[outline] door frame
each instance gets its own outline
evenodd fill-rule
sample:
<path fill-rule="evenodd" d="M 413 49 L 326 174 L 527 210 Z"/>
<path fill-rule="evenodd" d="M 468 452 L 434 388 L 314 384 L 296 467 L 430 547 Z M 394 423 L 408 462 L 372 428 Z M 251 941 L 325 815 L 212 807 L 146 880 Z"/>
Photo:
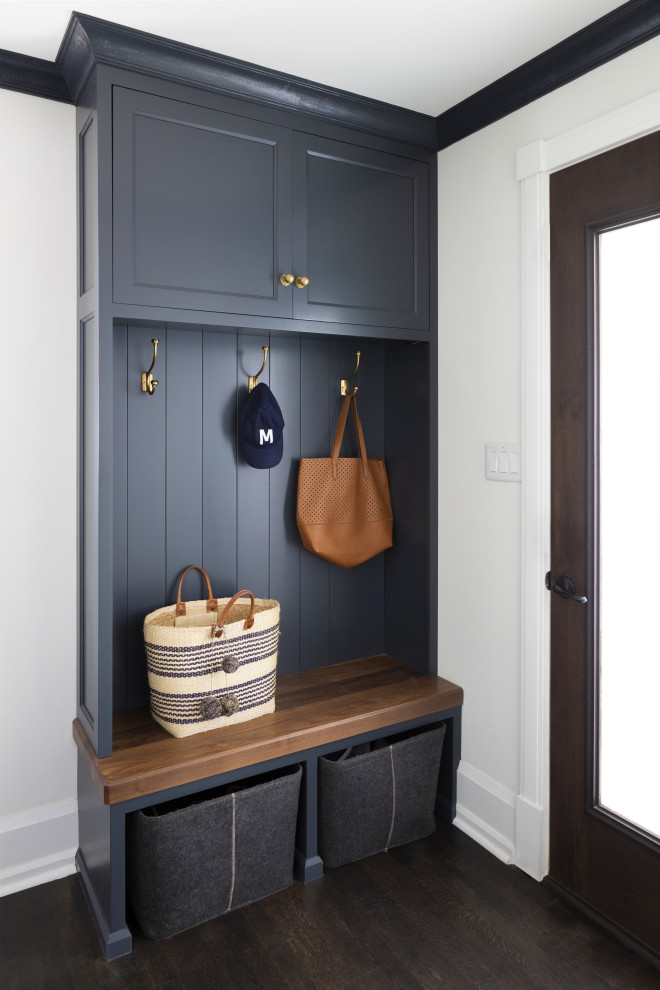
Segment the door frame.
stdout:
<path fill-rule="evenodd" d="M 522 443 L 525 461 L 522 497 L 521 584 L 521 701 L 520 724 L 520 784 L 516 804 L 515 864 L 538 881 L 547 875 L 549 858 L 550 666 L 550 597 L 544 585 L 544 576 L 550 569 L 550 267 L 549 174 L 660 129 L 660 89 L 647 96 L 552 139 L 538 141 L 517 150 L 517 177 L 521 185 L 522 225 Z"/>

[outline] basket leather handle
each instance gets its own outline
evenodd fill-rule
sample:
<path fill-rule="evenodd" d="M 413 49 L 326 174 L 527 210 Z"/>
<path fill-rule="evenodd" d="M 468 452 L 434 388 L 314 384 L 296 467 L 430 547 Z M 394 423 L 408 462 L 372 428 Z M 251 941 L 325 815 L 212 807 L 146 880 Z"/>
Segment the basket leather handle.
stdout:
<path fill-rule="evenodd" d="M 332 458 L 332 472 L 333 478 L 337 477 L 339 455 L 347 418 L 349 406 L 350 406 L 353 417 L 356 434 L 359 446 L 363 473 L 366 477 L 367 471 L 367 458 L 365 441 L 357 408 L 357 403 L 355 395 L 347 395 L 344 400 L 341 411 L 333 444 L 331 456 Z"/>
<path fill-rule="evenodd" d="M 212 635 L 217 638 L 222 637 L 224 623 L 225 619 L 231 608 L 237 600 L 244 596 L 250 596 L 251 602 L 249 613 L 245 620 L 244 626 L 244 630 L 251 628 L 254 623 L 255 598 L 252 592 L 248 590 L 243 590 L 236 593 L 229 601 L 226 605 L 221 615 L 213 628 Z"/>
<path fill-rule="evenodd" d="M 183 580 L 185 576 L 190 570 L 195 569 L 199 571 L 203 576 L 206 582 L 208 594 L 206 609 L 207 612 L 217 611 L 217 599 L 213 597 L 210 580 L 207 573 L 200 567 L 196 565 L 191 565 L 185 569 L 181 575 L 178 586 L 177 599 L 175 616 L 186 615 L 186 602 L 181 600 L 181 592 Z"/>

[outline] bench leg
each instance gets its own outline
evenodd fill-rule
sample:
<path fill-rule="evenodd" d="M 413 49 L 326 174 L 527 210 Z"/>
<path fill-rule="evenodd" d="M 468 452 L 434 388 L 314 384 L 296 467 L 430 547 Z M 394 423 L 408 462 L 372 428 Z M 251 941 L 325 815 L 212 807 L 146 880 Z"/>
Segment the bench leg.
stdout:
<path fill-rule="evenodd" d="M 125 920 L 125 815 L 119 806 L 105 806 L 93 782 L 87 765 L 79 754 L 78 759 L 79 829 L 79 848 L 75 859 L 83 890 L 107 961 L 132 952 L 132 937 Z"/>
<path fill-rule="evenodd" d="M 445 735 L 439 776 L 438 795 L 436 810 L 440 818 L 452 823 L 456 815 L 457 787 L 457 771 L 461 756 L 461 719 L 462 711 L 461 706 L 442 714 L 447 727 Z"/>
<path fill-rule="evenodd" d="M 297 879 L 307 882 L 323 876 L 323 864 L 318 854 L 317 843 L 317 802 L 318 798 L 317 775 L 317 755 L 310 756 L 302 762 L 303 772 L 296 841 L 295 864 L 295 874 Z"/>

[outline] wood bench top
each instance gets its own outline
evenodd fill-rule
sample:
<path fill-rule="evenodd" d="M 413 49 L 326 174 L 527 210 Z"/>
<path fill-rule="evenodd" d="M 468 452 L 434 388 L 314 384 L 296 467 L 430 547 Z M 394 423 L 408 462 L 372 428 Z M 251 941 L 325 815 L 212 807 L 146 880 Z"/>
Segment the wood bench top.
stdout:
<path fill-rule="evenodd" d="M 463 705 L 463 689 L 443 678 L 422 674 L 384 654 L 311 670 L 277 677 L 276 712 L 260 718 L 183 738 L 172 737 L 150 717 L 149 708 L 118 713 L 113 726 L 113 756 L 97 758 L 78 719 L 73 722 L 73 736 L 87 763 L 105 804 L 110 805 L 262 762 Z"/>

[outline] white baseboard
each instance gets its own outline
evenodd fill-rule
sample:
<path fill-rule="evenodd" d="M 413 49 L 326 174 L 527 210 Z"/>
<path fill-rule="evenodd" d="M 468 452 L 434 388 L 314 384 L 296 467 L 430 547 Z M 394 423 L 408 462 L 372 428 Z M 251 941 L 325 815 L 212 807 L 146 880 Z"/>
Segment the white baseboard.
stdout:
<path fill-rule="evenodd" d="M 75 855 L 78 843 L 77 801 L 71 800 L 56 803 L 22 813 L 5 817 L 0 824 L 0 897 L 75 873 Z"/>
<path fill-rule="evenodd" d="M 516 794 L 472 765 L 462 761 L 459 766 L 457 783 L 458 789 L 457 812 L 454 824 L 503 862 L 511 865 L 515 860 Z"/>

